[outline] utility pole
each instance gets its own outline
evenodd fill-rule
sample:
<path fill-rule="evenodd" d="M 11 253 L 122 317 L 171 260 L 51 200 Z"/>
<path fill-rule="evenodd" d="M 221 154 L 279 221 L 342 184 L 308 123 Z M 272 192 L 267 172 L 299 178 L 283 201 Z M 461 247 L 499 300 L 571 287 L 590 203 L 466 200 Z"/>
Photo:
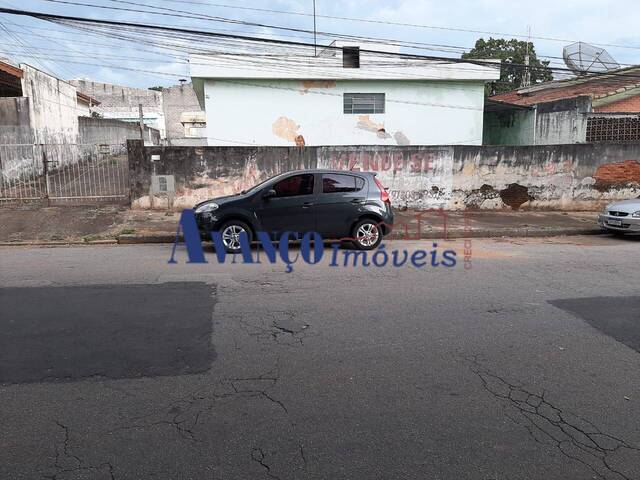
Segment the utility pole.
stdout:
<path fill-rule="evenodd" d="M 140 136 L 144 146 L 144 139 L 145 141 L 144 134 L 144 123 L 143 110 L 142 103 L 139 103 L 138 107 L 139 113 L 139 120 Z"/>
<path fill-rule="evenodd" d="M 316 20 L 316 2 L 317 1 L 313 0 L 313 16 L 314 22 L 313 20 L 314 28 L 314 56 L 318 57 L 317 56 L 317 41 Z"/>

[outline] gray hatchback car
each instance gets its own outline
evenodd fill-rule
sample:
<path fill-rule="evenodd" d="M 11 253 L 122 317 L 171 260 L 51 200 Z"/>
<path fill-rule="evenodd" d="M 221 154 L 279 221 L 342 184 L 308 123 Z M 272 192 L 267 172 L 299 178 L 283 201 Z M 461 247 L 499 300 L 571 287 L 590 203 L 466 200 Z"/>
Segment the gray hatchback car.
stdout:
<path fill-rule="evenodd" d="M 394 218 L 388 193 L 374 173 L 366 172 L 319 170 L 305 170 L 289 172 L 276 176 L 236 195 L 211 199 L 195 206 L 196 222 L 203 238 L 209 238 L 212 231 L 220 232 L 225 249 L 229 252 L 240 252 L 240 234 L 245 233 L 251 242 L 259 231 L 268 232 L 274 240 L 287 230 L 302 234 L 312 231 L 317 232 L 325 239 L 349 238 L 358 249 L 369 250 L 376 248 L 384 236 L 391 232 Z"/>
<path fill-rule="evenodd" d="M 640 233 L 640 198 L 616 202 L 608 205 L 598 217 L 598 224 L 602 227 L 610 231 L 617 233 Z"/>

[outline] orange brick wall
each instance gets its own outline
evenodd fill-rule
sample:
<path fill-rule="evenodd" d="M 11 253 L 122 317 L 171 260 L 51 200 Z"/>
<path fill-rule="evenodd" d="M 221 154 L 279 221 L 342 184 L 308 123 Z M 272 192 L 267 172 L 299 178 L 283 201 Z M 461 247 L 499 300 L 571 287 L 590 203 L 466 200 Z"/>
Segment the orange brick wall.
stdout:
<path fill-rule="evenodd" d="M 617 112 L 636 113 L 640 113 L 640 94 L 632 97 L 605 105 L 594 109 L 595 112 Z"/>
<path fill-rule="evenodd" d="M 612 184 L 624 182 L 640 182 L 640 163 L 635 160 L 625 160 L 624 162 L 612 163 L 599 166 L 594 174 L 594 178 L 599 182 Z"/>

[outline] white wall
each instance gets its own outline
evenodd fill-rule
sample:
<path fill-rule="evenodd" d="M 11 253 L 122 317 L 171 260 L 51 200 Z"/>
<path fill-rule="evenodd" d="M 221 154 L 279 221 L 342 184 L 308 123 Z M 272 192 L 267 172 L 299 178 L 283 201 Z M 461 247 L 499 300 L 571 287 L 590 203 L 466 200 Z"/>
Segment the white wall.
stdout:
<path fill-rule="evenodd" d="M 23 95 L 29 98 L 31 125 L 35 143 L 64 144 L 77 143 L 78 137 L 77 98 L 75 87 L 68 83 L 58 79 L 26 64 L 19 66 L 24 71 L 22 82 Z"/>
<path fill-rule="evenodd" d="M 314 81 L 245 79 L 239 80 L 220 80 L 204 79 L 204 98 L 207 121 L 207 137 L 209 145 L 295 145 L 301 143 L 301 136 L 307 146 L 330 145 L 446 145 L 457 144 L 478 145 L 482 144 L 482 132 L 484 93 L 484 81 L 475 81 L 339 80 L 318 80 Z M 343 92 L 364 93 L 386 93 L 385 114 L 365 115 L 343 113 Z"/>

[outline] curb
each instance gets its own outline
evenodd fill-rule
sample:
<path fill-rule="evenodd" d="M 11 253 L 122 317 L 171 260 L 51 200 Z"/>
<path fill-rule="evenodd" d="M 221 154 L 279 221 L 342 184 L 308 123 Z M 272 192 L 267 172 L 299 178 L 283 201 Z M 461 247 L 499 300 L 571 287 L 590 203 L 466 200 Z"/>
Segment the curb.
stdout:
<path fill-rule="evenodd" d="M 518 238 L 529 237 L 534 238 L 564 236 L 598 235 L 610 233 L 603 229 L 586 228 L 548 229 L 524 229 L 481 230 L 472 230 L 468 231 L 460 230 L 450 230 L 447 232 L 446 239 L 476 238 L 488 238 L 511 237 Z M 435 232 L 428 232 L 421 234 L 420 238 L 410 236 L 405 238 L 391 234 L 390 240 L 404 240 L 441 239 L 445 238 L 443 230 Z"/>
<path fill-rule="evenodd" d="M 445 238 L 442 231 L 425 232 L 419 237 L 405 237 L 392 235 L 387 239 L 398 241 L 411 241 L 440 239 L 486 238 L 510 237 L 515 238 L 537 238 L 563 236 L 600 235 L 610 233 L 603 229 L 585 228 L 575 228 L 571 229 L 513 229 L 491 230 L 473 230 L 469 231 L 459 230 L 449 230 Z M 104 239 L 89 241 L 76 240 L 60 241 L 30 241 L 0 242 L 0 247 L 15 246 L 69 246 L 112 245 L 163 244 L 174 243 L 176 237 L 175 233 L 160 232 L 153 234 L 128 234 L 120 235 L 115 239 Z"/>
<path fill-rule="evenodd" d="M 574 228 L 572 229 L 513 229 L 491 230 L 473 230 L 469 231 L 459 230 L 448 230 L 446 239 L 481 238 L 513 237 L 518 238 L 527 237 L 538 238 L 543 237 L 566 236 L 597 235 L 609 233 L 603 229 L 585 228 Z M 174 243 L 176 237 L 175 233 L 163 233 L 138 235 L 134 234 L 120 235 L 117 240 L 117 244 L 147 244 Z M 426 239 L 444 239 L 443 231 L 424 232 L 419 238 L 415 237 L 402 238 L 404 237 L 396 237 L 392 233 L 388 240 L 411 241 Z"/>
<path fill-rule="evenodd" d="M 0 242 L 0 246 L 71 246 L 83 245 L 87 246 L 92 245 L 115 245 L 119 242 L 115 239 L 104 239 L 89 241 L 78 240 L 56 241 L 38 240 L 7 242 Z"/>
<path fill-rule="evenodd" d="M 129 234 L 119 235 L 117 238 L 117 244 L 138 244 L 161 243 L 172 243 L 175 241 L 176 235 L 175 233 L 163 233 L 149 234 Z"/>

